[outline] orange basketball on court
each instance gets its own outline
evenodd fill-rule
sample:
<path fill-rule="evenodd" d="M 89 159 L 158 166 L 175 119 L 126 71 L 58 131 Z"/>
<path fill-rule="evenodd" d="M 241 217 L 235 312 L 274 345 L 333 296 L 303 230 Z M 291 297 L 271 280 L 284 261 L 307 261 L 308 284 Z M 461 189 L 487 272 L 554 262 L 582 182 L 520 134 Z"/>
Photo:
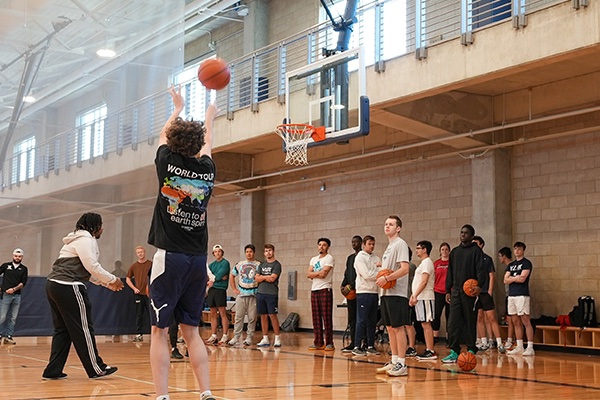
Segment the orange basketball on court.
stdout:
<path fill-rule="evenodd" d="M 390 289 L 396 286 L 396 280 L 389 280 L 381 287 L 384 289 Z M 377 275 L 377 279 L 378 278 L 382 276 L 387 276 L 391 274 L 392 272 L 391 270 L 387 269 L 381 269 Z"/>
<path fill-rule="evenodd" d="M 468 352 L 463 352 L 458 356 L 457 363 L 460 368 L 464 371 L 469 371 L 473 370 L 476 366 L 477 364 L 477 360 L 474 354 L 470 352 L 466 351 Z"/>
<path fill-rule="evenodd" d="M 473 297 L 477 295 L 478 283 L 479 282 L 475 279 L 469 279 L 464 282 L 463 287 L 463 291 L 469 296 Z"/>
<path fill-rule="evenodd" d="M 198 80 L 208 89 L 219 90 L 225 88 L 228 84 L 230 80 L 230 72 L 228 64 L 222 59 L 217 58 L 215 59 L 208 59 L 201 63 L 198 70 Z"/>

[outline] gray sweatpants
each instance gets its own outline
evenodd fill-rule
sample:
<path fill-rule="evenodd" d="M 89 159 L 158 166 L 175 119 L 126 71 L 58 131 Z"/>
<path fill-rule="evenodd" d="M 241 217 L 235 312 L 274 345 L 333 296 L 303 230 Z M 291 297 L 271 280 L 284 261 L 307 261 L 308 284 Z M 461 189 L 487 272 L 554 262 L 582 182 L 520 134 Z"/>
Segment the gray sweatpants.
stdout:
<path fill-rule="evenodd" d="M 235 310 L 236 312 L 234 328 L 234 337 L 240 337 L 242 333 L 244 324 L 244 318 L 247 314 L 248 318 L 247 335 L 247 340 L 251 340 L 254 334 L 257 317 L 257 305 L 256 296 L 252 295 L 250 296 L 238 296 L 236 299 L 236 303 Z"/>

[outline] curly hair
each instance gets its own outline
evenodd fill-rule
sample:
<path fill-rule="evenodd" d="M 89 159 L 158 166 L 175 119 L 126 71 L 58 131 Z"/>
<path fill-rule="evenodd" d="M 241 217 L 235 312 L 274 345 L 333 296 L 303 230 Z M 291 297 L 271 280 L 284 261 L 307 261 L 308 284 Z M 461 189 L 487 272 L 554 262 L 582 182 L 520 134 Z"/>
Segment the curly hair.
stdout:
<path fill-rule="evenodd" d="M 190 120 L 190 121 L 177 117 L 168 128 L 166 133 L 167 145 L 172 152 L 180 154 L 186 157 L 192 157 L 199 153 L 205 142 L 204 137 L 206 129 L 203 122 Z"/>
<path fill-rule="evenodd" d="M 102 218 L 100 214 L 90 212 L 88 213 L 84 213 L 79 219 L 76 224 L 75 231 L 82 230 L 87 230 L 90 234 L 94 235 L 99 232 L 102 227 Z"/>

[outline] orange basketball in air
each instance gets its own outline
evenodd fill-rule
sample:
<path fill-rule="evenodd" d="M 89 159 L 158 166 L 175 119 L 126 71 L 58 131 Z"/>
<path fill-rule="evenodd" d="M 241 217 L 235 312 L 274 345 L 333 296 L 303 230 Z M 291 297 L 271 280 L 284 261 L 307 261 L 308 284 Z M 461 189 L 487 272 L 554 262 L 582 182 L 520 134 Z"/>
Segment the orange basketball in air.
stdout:
<path fill-rule="evenodd" d="M 477 295 L 478 285 L 478 281 L 475 279 L 469 279 L 464 282 L 463 287 L 463 291 L 469 296 L 473 297 Z"/>
<path fill-rule="evenodd" d="M 228 64 L 222 59 L 217 58 L 215 59 L 208 59 L 201 63 L 198 70 L 198 80 L 208 89 L 219 90 L 224 88 L 229 84 L 230 78 L 230 72 Z"/>
<path fill-rule="evenodd" d="M 460 368 L 464 371 L 469 371 L 473 370 L 476 366 L 477 364 L 477 360 L 474 354 L 470 352 L 466 351 L 468 352 L 463 352 L 458 356 L 457 363 Z"/>
<path fill-rule="evenodd" d="M 396 282 L 395 278 L 394 280 L 389 280 L 381 287 L 384 289 L 390 289 L 396 286 Z M 378 278 L 382 276 L 387 276 L 391 274 L 392 272 L 391 270 L 387 269 L 381 269 L 377 275 L 377 279 Z"/>

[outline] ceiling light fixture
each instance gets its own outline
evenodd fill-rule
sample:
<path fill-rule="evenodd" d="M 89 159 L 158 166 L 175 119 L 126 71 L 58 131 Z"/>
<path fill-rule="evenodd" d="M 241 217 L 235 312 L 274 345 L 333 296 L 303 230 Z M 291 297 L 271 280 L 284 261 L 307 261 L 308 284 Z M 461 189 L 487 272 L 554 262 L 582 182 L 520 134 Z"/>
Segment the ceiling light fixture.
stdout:
<path fill-rule="evenodd" d="M 28 103 L 33 103 L 37 100 L 36 99 L 34 96 L 30 95 L 23 97 L 23 102 Z"/>
<path fill-rule="evenodd" d="M 101 57 L 102 58 L 113 58 L 116 56 L 116 52 L 112 49 L 107 47 L 105 47 L 98 49 L 96 52 L 97 56 Z"/>

